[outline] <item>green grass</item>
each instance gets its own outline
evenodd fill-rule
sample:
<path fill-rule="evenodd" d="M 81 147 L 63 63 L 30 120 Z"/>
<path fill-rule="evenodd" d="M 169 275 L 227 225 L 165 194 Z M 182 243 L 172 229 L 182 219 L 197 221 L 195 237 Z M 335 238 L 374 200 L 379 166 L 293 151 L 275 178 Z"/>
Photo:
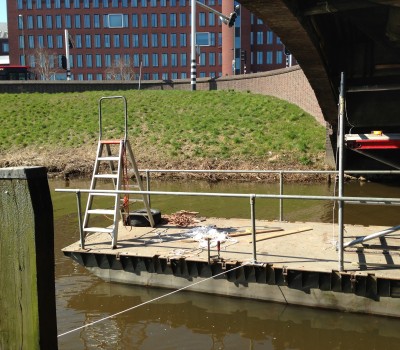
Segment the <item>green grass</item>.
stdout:
<path fill-rule="evenodd" d="M 128 101 L 129 132 L 128 137 L 135 146 L 144 149 L 157 149 L 157 156 L 176 160 L 194 158 L 245 159 L 265 159 L 274 154 L 291 154 L 305 165 L 309 165 L 314 156 L 324 150 L 325 135 L 323 127 L 316 122 L 314 118 L 296 106 L 281 100 L 267 96 L 227 91 L 194 92 L 186 91 L 131 91 L 109 92 L 92 92 L 56 94 L 1 94 L 2 107 L 0 111 L 0 153 L 29 146 L 79 147 L 85 144 L 96 144 L 98 136 L 98 101 L 101 96 L 123 95 Z M 118 138 L 123 135 L 123 126 L 124 114 L 121 100 L 104 100 L 103 105 L 104 138 Z"/>

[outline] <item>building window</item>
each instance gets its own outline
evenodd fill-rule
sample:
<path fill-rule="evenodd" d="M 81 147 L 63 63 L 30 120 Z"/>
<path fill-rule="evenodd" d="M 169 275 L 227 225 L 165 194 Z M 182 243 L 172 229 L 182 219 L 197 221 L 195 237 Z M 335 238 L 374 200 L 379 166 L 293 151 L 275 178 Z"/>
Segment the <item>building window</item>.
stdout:
<path fill-rule="evenodd" d="M 141 17 L 141 24 L 143 28 L 149 27 L 148 26 L 148 18 L 147 14 L 142 14 Z"/>
<path fill-rule="evenodd" d="M 166 0 L 160 0 L 160 6 L 162 7 L 166 7 Z"/>
<path fill-rule="evenodd" d="M 36 9 L 42 9 L 42 0 L 36 0 Z"/>
<path fill-rule="evenodd" d="M 158 55 L 157 53 L 153 53 L 152 56 L 152 66 L 154 67 L 158 67 L 159 63 L 158 65 Z"/>
<path fill-rule="evenodd" d="M 38 15 L 36 19 L 37 24 L 37 28 L 39 29 L 43 29 L 43 17 L 40 15 Z"/>
<path fill-rule="evenodd" d="M 150 6 L 153 7 L 157 7 L 157 0 L 150 0 Z"/>
<path fill-rule="evenodd" d="M 187 79 L 187 73 L 183 72 L 181 74 L 181 79 Z"/>
<path fill-rule="evenodd" d="M 137 28 L 138 26 L 138 15 L 136 14 L 132 14 L 132 27 Z"/>
<path fill-rule="evenodd" d="M 210 52 L 209 55 L 209 66 L 215 66 L 216 64 L 215 58 L 215 54 L 214 52 Z"/>
<path fill-rule="evenodd" d="M 114 48 L 119 48 L 120 46 L 120 35 L 118 34 L 114 34 L 113 37 L 113 44 Z"/>
<path fill-rule="evenodd" d="M 171 56 L 171 65 L 172 67 L 176 67 L 178 66 L 178 62 L 177 55 L 176 53 L 172 53 Z"/>
<path fill-rule="evenodd" d="M 101 54 L 96 54 L 96 66 L 97 68 L 101 68 L 102 66 L 102 58 Z"/>
<path fill-rule="evenodd" d="M 134 67 L 139 67 L 140 63 L 140 58 L 139 53 L 138 55 L 137 53 L 133 55 L 133 63 Z"/>
<path fill-rule="evenodd" d="M 204 27 L 206 24 L 206 17 L 204 12 L 200 12 L 199 15 L 199 26 Z"/>
<path fill-rule="evenodd" d="M 96 80 L 100 80 L 99 81 L 103 80 L 103 75 L 101 73 L 97 73 L 99 74 L 96 74 Z"/>
<path fill-rule="evenodd" d="M 92 73 L 88 73 L 87 75 L 87 79 L 88 81 L 92 81 L 93 79 L 93 74 Z"/>
<path fill-rule="evenodd" d="M 103 0 L 103 8 L 108 8 L 109 6 L 109 0 Z"/>
<path fill-rule="evenodd" d="M 85 47 L 87 48 L 91 48 L 91 36 L 90 34 L 86 34 L 85 37 Z"/>
<path fill-rule="evenodd" d="M 263 43 L 263 32 L 257 32 L 257 39 L 256 43 L 259 45 L 262 45 Z"/>
<path fill-rule="evenodd" d="M 56 38 L 57 44 L 57 48 L 59 49 L 63 48 L 63 35 L 57 35 Z M 41 37 L 42 38 L 41 42 L 42 41 L 43 44 L 43 37 L 44 36 L 40 36 L 37 38 Z"/>
<path fill-rule="evenodd" d="M 147 0 L 141 0 L 141 6 L 143 7 L 147 7 Z"/>
<path fill-rule="evenodd" d="M 131 0 L 131 7 L 138 7 L 138 3 L 137 0 Z"/>
<path fill-rule="evenodd" d="M 273 64 L 273 52 L 271 51 L 267 51 L 266 56 L 266 64 Z"/>
<path fill-rule="evenodd" d="M 187 37 L 186 33 L 181 33 L 180 36 L 180 47 L 186 47 L 187 45 Z"/>
<path fill-rule="evenodd" d="M 215 17 L 214 13 L 210 12 L 209 13 L 209 26 L 215 26 Z"/>
<path fill-rule="evenodd" d="M 79 34 L 78 33 L 75 37 L 75 47 L 78 48 L 82 48 L 82 36 Z"/>
<path fill-rule="evenodd" d="M 151 25 L 154 29 L 155 28 L 159 25 L 156 24 L 158 23 L 157 18 L 157 14 L 151 14 Z"/>
<path fill-rule="evenodd" d="M 152 34 L 152 47 L 158 47 L 158 34 Z"/>
<path fill-rule="evenodd" d="M 180 26 L 182 27 L 186 27 L 187 23 L 186 25 L 186 13 L 180 13 L 179 17 L 180 19 Z"/>
<path fill-rule="evenodd" d="M 176 0 L 170 0 L 170 5 L 171 7 L 175 7 L 176 5 Z"/>
<path fill-rule="evenodd" d="M 85 14 L 84 17 L 84 28 L 91 28 L 90 17 L 90 15 L 89 14 Z"/>
<path fill-rule="evenodd" d="M 110 36 L 109 34 L 105 34 L 104 37 L 104 47 L 106 48 L 110 48 L 111 46 L 111 41 Z"/>
<path fill-rule="evenodd" d="M 162 80 L 168 80 L 168 73 L 162 73 Z"/>
<path fill-rule="evenodd" d="M 91 68 L 93 67 L 93 61 L 92 56 L 91 54 L 87 54 L 86 57 L 86 67 Z"/>
<path fill-rule="evenodd" d="M 47 38 L 47 46 L 50 50 L 51 49 L 54 47 L 53 42 L 53 37 L 52 35 L 48 35 Z"/>
<path fill-rule="evenodd" d="M 168 35 L 164 33 L 162 33 L 161 36 L 161 47 L 168 47 Z"/>
<path fill-rule="evenodd" d="M 88 0 L 84 0 L 83 3 L 83 7 L 87 9 L 90 7 L 90 1 Z"/>
<path fill-rule="evenodd" d="M 33 29 L 33 16 L 29 15 L 27 17 L 27 29 Z"/>
<path fill-rule="evenodd" d="M 255 63 L 259 64 L 263 64 L 263 52 L 261 51 L 257 51 L 257 62 Z"/>
<path fill-rule="evenodd" d="M 174 72 L 172 72 L 171 75 L 171 79 L 174 79 L 172 80 L 177 79 L 178 79 L 178 73 Z"/>
<path fill-rule="evenodd" d="M 206 64 L 206 53 L 202 52 L 201 54 L 200 52 L 199 59 L 199 65 L 201 66 L 205 66 Z"/>
<path fill-rule="evenodd" d="M 147 47 L 145 48 L 149 47 L 148 34 L 146 33 L 147 34 L 142 34 L 142 47 Z"/>
<path fill-rule="evenodd" d="M 132 37 L 132 47 L 136 48 L 139 47 L 139 35 L 137 34 L 133 34 Z"/>
<path fill-rule="evenodd" d="M 64 7 L 69 9 L 71 7 L 70 0 L 65 0 L 64 5 Z"/>
<path fill-rule="evenodd" d="M 52 27 L 52 16 L 50 15 L 46 15 L 46 28 L 48 29 L 52 29 L 53 25 Z"/>
<path fill-rule="evenodd" d="M 177 35 L 176 33 L 172 33 L 170 36 L 170 43 L 171 47 L 177 47 Z"/>
<path fill-rule="evenodd" d="M 277 51 L 276 54 L 276 64 L 282 64 L 282 51 Z"/>
<path fill-rule="evenodd" d="M 180 63 L 182 67 L 186 67 L 187 65 L 187 54 L 185 53 L 181 53 L 180 56 Z"/>
<path fill-rule="evenodd" d="M 75 24 L 74 28 L 81 28 L 81 20 L 80 15 L 75 15 L 74 20 L 75 20 Z"/>
<path fill-rule="evenodd" d="M 51 2 L 53 1 L 49 0 L 46 0 L 46 7 L 47 9 L 51 9 Z"/>
<path fill-rule="evenodd" d="M 93 0 L 93 8 L 99 8 L 99 2 L 101 1 L 97 0 Z"/>
<path fill-rule="evenodd" d="M 176 17 L 176 13 L 171 13 L 170 16 L 170 27 L 176 27 L 177 25 Z"/>
<path fill-rule="evenodd" d="M 276 42 L 278 45 L 282 44 L 282 42 L 280 38 L 281 37 L 278 37 L 276 38 Z"/>
<path fill-rule="evenodd" d="M 35 47 L 34 44 L 34 37 L 33 35 L 29 35 L 28 38 L 28 47 L 29 49 L 33 49 Z"/>
<path fill-rule="evenodd" d="M 83 58 L 82 54 L 78 54 L 77 56 L 76 54 L 77 62 L 77 67 L 82 68 L 83 66 Z"/>
<path fill-rule="evenodd" d="M 146 53 L 142 55 L 142 61 L 143 67 L 148 67 L 149 65 L 149 55 Z"/>
<path fill-rule="evenodd" d="M 273 32 L 271 31 L 267 31 L 267 44 L 273 44 Z"/>
<path fill-rule="evenodd" d="M 94 28 L 100 28 L 100 15 L 96 14 L 93 17 L 93 22 Z"/>
<path fill-rule="evenodd" d="M 167 15 L 166 13 L 162 13 L 161 15 L 160 13 L 160 17 L 161 27 L 167 27 Z"/>
<path fill-rule="evenodd" d="M 100 48 L 101 46 L 101 35 L 99 34 L 95 34 L 94 41 L 95 39 L 95 48 Z"/>
<path fill-rule="evenodd" d="M 75 9 L 80 8 L 80 0 L 74 0 L 74 8 L 77 8 Z"/>
<path fill-rule="evenodd" d="M 168 65 L 168 54 L 164 53 L 162 55 L 162 65 L 163 67 L 167 67 Z"/>
<path fill-rule="evenodd" d="M 42 35 L 38 35 L 37 39 L 38 41 L 38 47 L 40 48 L 44 48 L 44 36 Z M 62 45 L 62 42 L 61 40 L 61 44 Z M 61 46 L 61 48 L 63 47 Z"/>
<path fill-rule="evenodd" d="M 62 25 L 62 16 L 60 15 L 56 15 L 55 18 L 56 23 L 56 27 L 57 29 L 61 29 L 63 28 Z"/>
<path fill-rule="evenodd" d="M 109 54 L 105 54 L 105 67 L 109 68 L 110 66 L 111 68 L 111 55 Z"/>
<path fill-rule="evenodd" d="M 112 7 L 114 8 L 118 8 L 118 0 L 112 0 Z"/>
<path fill-rule="evenodd" d="M 123 42 L 124 48 L 129 48 L 129 34 L 123 34 Z"/>
<path fill-rule="evenodd" d="M 109 14 L 108 16 L 107 23 L 108 21 L 107 27 L 112 28 L 120 28 L 124 27 L 124 18 L 122 14 Z"/>
<path fill-rule="evenodd" d="M 65 20 L 64 18 L 65 24 L 65 28 L 68 29 L 72 28 L 72 26 L 71 15 L 65 15 Z"/>
<path fill-rule="evenodd" d="M 186 5 L 186 0 L 180 0 L 179 3 L 179 4 L 181 7 L 185 7 Z"/>
<path fill-rule="evenodd" d="M 153 73 L 152 75 L 152 79 L 155 80 L 159 80 L 159 74 L 157 73 Z"/>

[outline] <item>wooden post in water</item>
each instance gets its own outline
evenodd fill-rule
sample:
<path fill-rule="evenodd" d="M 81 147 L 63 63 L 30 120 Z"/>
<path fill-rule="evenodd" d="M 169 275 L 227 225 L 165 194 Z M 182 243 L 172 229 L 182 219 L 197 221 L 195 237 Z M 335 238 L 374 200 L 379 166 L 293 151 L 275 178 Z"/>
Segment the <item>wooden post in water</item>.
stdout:
<path fill-rule="evenodd" d="M 0 349 L 57 349 L 57 334 L 55 296 L 54 252 L 54 241 L 53 210 L 47 178 L 47 170 L 42 167 L 0 168 Z"/>

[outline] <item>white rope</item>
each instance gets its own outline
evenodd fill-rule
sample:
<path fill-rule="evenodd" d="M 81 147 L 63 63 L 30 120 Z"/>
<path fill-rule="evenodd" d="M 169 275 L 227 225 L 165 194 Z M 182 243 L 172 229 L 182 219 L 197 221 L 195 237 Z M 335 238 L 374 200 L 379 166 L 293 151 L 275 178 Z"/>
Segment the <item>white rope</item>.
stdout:
<path fill-rule="evenodd" d="M 246 263 L 215 275 L 200 281 L 191 284 L 187 286 L 183 287 L 179 289 L 163 295 L 142 303 L 129 308 L 114 314 L 84 325 L 66 332 L 58 335 L 58 338 L 63 336 L 85 328 L 104 321 L 122 314 L 150 303 L 161 299 L 181 291 L 189 288 L 193 286 L 222 275 L 235 270 L 249 264 L 247 261 Z"/>

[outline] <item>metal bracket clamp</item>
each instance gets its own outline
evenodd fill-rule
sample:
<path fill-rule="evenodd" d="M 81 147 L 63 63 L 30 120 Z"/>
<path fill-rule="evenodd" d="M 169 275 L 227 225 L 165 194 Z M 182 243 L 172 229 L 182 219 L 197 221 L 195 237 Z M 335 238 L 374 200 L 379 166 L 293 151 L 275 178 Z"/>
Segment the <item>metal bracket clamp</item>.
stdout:
<path fill-rule="evenodd" d="M 282 274 L 284 282 L 284 283 L 288 284 L 287 283 L 288 270 L 287 266 L 283 266 L 282 269 Z"/>

